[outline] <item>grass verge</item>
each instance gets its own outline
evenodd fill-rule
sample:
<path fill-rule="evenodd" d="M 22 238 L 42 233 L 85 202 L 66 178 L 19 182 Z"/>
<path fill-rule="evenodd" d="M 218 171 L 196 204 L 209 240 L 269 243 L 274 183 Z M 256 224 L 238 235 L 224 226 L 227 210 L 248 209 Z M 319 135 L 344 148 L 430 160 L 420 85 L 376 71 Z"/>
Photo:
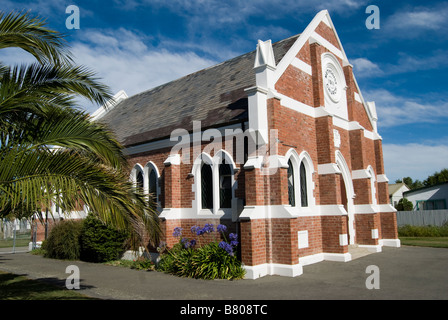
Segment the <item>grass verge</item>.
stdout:
<path fill-rule="evenodd" d="M 429 247 L 442 248 L 448 248 L 448 237 L 399 237 L 400 240 L 402 245 L 417 246 Z"/>

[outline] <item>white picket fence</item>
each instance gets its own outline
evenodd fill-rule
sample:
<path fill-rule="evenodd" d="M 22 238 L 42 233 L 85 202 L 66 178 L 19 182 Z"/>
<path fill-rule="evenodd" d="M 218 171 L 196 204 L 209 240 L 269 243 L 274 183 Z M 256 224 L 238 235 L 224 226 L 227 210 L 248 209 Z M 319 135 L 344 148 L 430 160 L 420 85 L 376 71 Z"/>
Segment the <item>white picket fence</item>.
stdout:
<path fill-rule="evenodd" d="M 430 225 L 437 226 L 441 226 L 446 223 L 448 223 L 448 209 L 443 210 L 430 210 L 408 211 L 397 211 L 397 226 L 409 225 L 420 226 Z"/>

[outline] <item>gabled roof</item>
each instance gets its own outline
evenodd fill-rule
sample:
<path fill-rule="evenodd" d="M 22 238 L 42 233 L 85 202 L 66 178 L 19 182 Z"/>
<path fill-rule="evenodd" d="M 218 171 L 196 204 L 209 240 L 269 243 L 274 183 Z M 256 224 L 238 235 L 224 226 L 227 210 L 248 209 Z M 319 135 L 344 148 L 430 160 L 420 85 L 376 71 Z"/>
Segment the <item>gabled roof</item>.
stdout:
<path fill-rule="evenodd" d="M 390 184 L 388 185 L 389 191 L 389 195 L 391 195 L 398 191 L 400 188 L 404 186 L 407 190 L 411 190 L 410 189 L 405 183 L 396 183 L 394 184 Z"/>
<path fill-rule="evenodd" d="M 192 131 L 192 121 L 201 121 L 201 128 L 223 125 L 247 120 L 247 94 L 244 89 L 255 86 L 255 76 L 254 65 L 256 50 L 226 61 L 217 65 L 191 74 L 176 80 L 130 97 L 122 101 L 104 115 L 100 121 L 107 123 L 117 136 L 118 140 L 126 146 L 129 146 L 168 137 L 174 129 L 180 128 Z M 297 39 L 299 35 L 282 40 L 272 45 L 276 64 L 280 61 Z"/>

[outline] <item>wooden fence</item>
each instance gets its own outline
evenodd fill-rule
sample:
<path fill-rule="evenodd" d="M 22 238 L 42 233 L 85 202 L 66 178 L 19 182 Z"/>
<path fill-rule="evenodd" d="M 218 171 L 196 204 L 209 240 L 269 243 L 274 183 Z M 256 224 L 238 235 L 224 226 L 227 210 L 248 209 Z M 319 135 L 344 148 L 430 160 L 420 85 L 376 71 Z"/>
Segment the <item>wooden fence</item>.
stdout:
<path fill-rule="evenodd" d="M 422 226 L 426 225 L 441 226 L 446 223 L 448 223 L 448 209 L 443 210 L 430 210 L 408 211 L 397 211 L 397 226 L 409 225 Z"/>

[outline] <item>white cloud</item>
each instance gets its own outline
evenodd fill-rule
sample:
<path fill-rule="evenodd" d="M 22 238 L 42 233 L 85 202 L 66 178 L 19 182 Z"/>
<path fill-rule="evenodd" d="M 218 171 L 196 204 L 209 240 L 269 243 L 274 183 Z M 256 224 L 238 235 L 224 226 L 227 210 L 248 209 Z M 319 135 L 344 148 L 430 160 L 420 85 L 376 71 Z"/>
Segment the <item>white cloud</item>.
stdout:
<path fill-rule="evenodd" d="M 389 127 L 413 123 L 436 123 L 444 119 L 448 119 L 448 101 L 423 101 L 413 98 L 405 97 L 396 95 L 384 89 L 380 89 L 378 90 L 367 90 L 362 93 L 369 101 L 375 101 L 378 115 L 378 123 L 380 127 Z"/>
<path fill-rule="evenodd" d="M 440 145 L 430 145 L 414 143 L 407 144 L 383 144 L 383 151 L 385 170 L 386 174 L 392 184 L 397 179 L 409 176 L 415 179 L 423 180 L 434 173 L 448 167 L 446 159 L 448 159 L 448 145 L 438 144 Z"/>
<path fill-rule="evenodd" d="M 394 37 L 407 38 L 415 38 L 421 36 L 423 32 L 430 31 L 435 31 L 440 34 L 442 34 L 447 30 L 448 14 L 448 6 L 445 2 L 432 7 L 428 7 L 418 6 L 411 9 L 404 9 L 397 12 L 387 18 L 384 24 L 384 29 L 388 30 Z"/>
<path fill-rule="evenodd" d="M 350 60 L 354 67 L 354 72 L 356 76 L 360 78 L 363 77 L 371 77 L 381 75 L 385 74 L 384 73 L 377 64 L 372 62 L 369 60 L 365 58 L 356 58 L 358 59 L 354 59 Z"/>
<path fill-rule="evenodd" d="M 94 70 L 104 83 L 111 87 L 114 93 L 122 89 L 129 95 L 136 94 L 210 66 L 217 62 L 202 58 L 192 51 L 174 52 L 161 48 L 148 47 L 139 35 L 125 29 L 101 31 L 84 29 L 82 41 L 72 43 L 71 50 L 78 64 L 84 65 Z M 88 111 L 94 111 L 96 107 L 88 105 Z"/>

